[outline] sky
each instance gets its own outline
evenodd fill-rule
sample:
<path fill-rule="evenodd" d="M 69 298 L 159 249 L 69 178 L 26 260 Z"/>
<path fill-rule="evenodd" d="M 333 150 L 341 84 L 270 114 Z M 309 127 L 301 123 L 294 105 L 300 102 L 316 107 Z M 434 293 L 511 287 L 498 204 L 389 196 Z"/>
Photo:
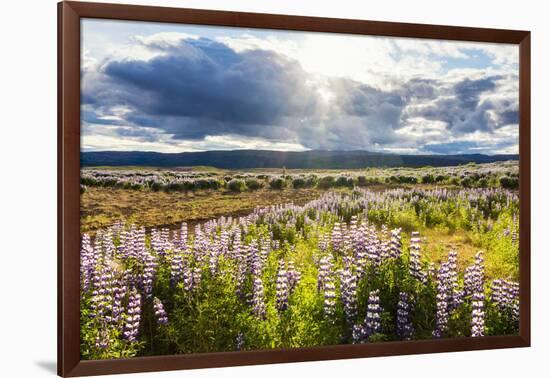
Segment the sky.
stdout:
<path fill-rule="evenodd" d="M 518 153 L 518 46 L 511 45 L 336 34 L 106 20 L 83 19 L 81 51 L 81 150 L 86 151 L 137 151 L 182 152 L 217 150 L 255 149 L 292 151 L 313 150 L 359 150 L 406 154 L 485 154 Z"/>

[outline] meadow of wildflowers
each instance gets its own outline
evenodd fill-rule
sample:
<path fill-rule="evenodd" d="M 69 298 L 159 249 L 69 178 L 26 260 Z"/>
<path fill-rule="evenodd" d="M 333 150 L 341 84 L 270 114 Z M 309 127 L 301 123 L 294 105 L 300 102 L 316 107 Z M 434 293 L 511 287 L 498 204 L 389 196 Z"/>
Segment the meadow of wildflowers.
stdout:
<path fill-rule="evenodd" d="M 518 333 L 519 314 L 518 259 L 518 198 L 515 192 L 502 188 L 426 189 L 396 189 L 376 191 L 355 188 L 346 192 L 325 192 L 317 199 L 303 205 L 287 204 L 258 208 L 246 216 L 217 218 L 190 226 L 185 223 L 170 228 L 162 227 L 147 229 L 132 223 L 120 222 L 91 234 L 83 234 L 81 241 L 81 356 L 85 359 L 125 358 L 137 356 L 296 347 L 436 338 L 477 337 Z M 458 230 L 464 232 L 479 252 L 465 260 L 456 246 L 448 245 L 440 258 L 432 260 L 425 254 L 426 233 L 431 230 L 452 233 Z"/>

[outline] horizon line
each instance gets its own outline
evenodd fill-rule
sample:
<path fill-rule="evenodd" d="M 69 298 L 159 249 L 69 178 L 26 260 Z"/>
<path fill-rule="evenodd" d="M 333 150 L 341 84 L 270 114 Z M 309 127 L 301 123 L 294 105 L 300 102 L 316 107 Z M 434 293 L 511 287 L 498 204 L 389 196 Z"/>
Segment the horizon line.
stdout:
<path fill-rule="evenodd" d="M 151 153 L 167 155 L 190 154 L 216 152 L 242 152 L 246 151 L 263 152 L 290 153 L 304 153 L 319 152 L 342 153 L 355 153 L 360 152 L 373 154 L 405 156 L 475 156 L 473 155 L 482 156 L 519 156 L 519 153 L 496 153 L 492 154 L 482 153 L 431 153 L 426 152 L 418 153 L 409 153 L 387 152 L 364 150 L 304 150 L 300 151 L 288 150 L 253 149 L 234 149 L 232 150 L 213 150 L 193 151 L 171 152 L 165 152 L 150 150 L 102 150 L 80 151 L 81 154 L 86 153 Z"/>

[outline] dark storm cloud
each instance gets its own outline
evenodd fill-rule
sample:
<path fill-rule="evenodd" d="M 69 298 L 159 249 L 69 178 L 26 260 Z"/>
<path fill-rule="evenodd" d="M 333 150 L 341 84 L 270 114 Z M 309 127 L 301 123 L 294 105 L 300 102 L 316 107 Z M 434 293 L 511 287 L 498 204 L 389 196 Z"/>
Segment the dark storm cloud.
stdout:
<path fill-rule="evenodd" d="M 108 63 L 104 69 L 105 76 L 114 86 L 98 93 L 86 94 L 85 98 L 93 98 L 109 105 L 120 103 L 129 104 L 135 111 L 127 116 L 127 120 L 143 126 L 159 127 L 173 134 L 175 138 L 202 138 L 206 135 L 216 135 L 223 133 L 257 136 L 263 132 L 259 125 L 279 125 L 284 117 L 302 117 L 314 113 L 316 97 L 311 95 L 305 81 L 307 76 L 298 64 L 272 52 L 257 50 L 238 54 L 223 44 L 203 39 L 182 42 L 180 46 L 169 49 L 167 54 L 148 61 L 116 61 Z M 139 96 L 125 96 L 130 93 L 139 93 Z"/>
<path fill-rule="evenodd" d="M 519 112 L 516 110 L 506 110 L 499 114 L 499 118 L 500 122 L 499 126 L 503 126 L 517 124 L 519 123 Z"/>
<path fill-rule="evenodd" d="M 474 80 L 467 78 L 454 85 L 450 90 L 430 105 L 410 112 L 408 116 L 419 116 L 429 120 L 440 121 L 444 122 L 453 135 L 461 135 L 471 133 L 476 131 L 491 132 L 495 129 L 510 124 L 517 123 L 517 106 L 509 100 L 482 99 L 482 94 L 496 91 L 498 81 L 504 78 L 500 76 L 491 76 L 482 79 Z"/>
<path fill-rule="evenodd" d="M 496 86 L 495 81 L 501 78 L 497 76 L 490 77 L 476 80 L 465 79 L 454 86 L 454 91 L 459 104 L 466 109 L 471 111 L 475 110 L 478 105 L 480 96 L 482 93 L 490 90 L 494 90 Z"/>
<path fill-rule="evenodd" d="M 476 131 L 490 131 L 509 124 L 517 123 L 517 107 L 512 100 L 481 100 L 481 94 L 496 90 L 500 76 L 492 76 L 477 80 L 466 79 L 452 86 L 434 79 L 416 78 L 394 86 L 393 90 L 382 90 L 350 79 L 340 78 L 326 78 L 322 85 L 304 71 L 298 62 L 272 51 L 260 50 L 234 51 L 225 44 L 202 38 L 195 40 L 183 40 L 176 45 L 164 43 L 147 44 L 163 54 L 149 60 L 108 60 L 97 70 L 84 71 L 82 96 L 83 108 L 82 118 L 88 130 L 93 133 L 93 125 L 112 125 L 115 135 L 153 142 L 163 133 L 170 134 L 176 140 L 202 140 L 207 136 L 232 135 L 263 138 L 271 141 L 298 143 L 307 148 L 340 150 L 361 149 L 383 150 L 387 146 L 416 146 L 414 137 L 397 131 L 406 125 L 409 117 L 441 121 L 446 124 L 451 136 L 459 136 Z M 439 152 L 475 148 L 469 145 L 435 144 L 423 137 L 416 140 L 426 144 L 426 151 Z M 324 101 L 319 93 L 324 89 L 333 95 L 332 101 Z M 120 119 L 109 117 L 116 106 L 125 110 L 114 115 Z M 408 105 L 422 103 L 428 104 L 408 111 Z"/>
<path fill-rule="evenodd" d="M 438 143 L 426 144 L 423 149 L 426 153 L 445 154 L 489 154 L 493 151 L 502 149 L 513 146 L 518 141 L 514 140 L 504 141 L 505 142 L 499 141 L 494 143 L 486 142 L 461 141 L 445 143 Z"/>
<path fill-rule="evenodd" d="M 155 142 L 158 138 L 158 133 L 156 133 L 152 130 L 148 128 L 132 127 L 115 127 L 114 132 L 118 135 L 124 137 L 132 137 L 137 138 L 141 141 L 151 142 Z"/>

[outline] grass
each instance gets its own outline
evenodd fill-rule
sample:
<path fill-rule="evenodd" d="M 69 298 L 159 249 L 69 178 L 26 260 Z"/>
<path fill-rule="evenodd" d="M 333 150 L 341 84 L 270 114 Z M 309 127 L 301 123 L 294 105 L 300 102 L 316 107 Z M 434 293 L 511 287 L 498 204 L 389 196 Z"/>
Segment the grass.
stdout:
<path fill-rule="evenodd" d="M 250 192 L 235 193 L 218 191 L 176 192 L 167 192 L 139 191 L 98 187 L 89 189 L 81 195 L 81 232 L 91 232 L 110 225 L 123 218 L 140 225 L 148 227 L 178 224 L 185 221 L 191 224 L 223 216 L 235 216 L 248 214 L 257 206 L 263 207 L 277 204 L 293 202 L 299 205 L 319 197 L 321 191 L 314 189 L 298 189 L 272 190 L 266 189 Z"/>

